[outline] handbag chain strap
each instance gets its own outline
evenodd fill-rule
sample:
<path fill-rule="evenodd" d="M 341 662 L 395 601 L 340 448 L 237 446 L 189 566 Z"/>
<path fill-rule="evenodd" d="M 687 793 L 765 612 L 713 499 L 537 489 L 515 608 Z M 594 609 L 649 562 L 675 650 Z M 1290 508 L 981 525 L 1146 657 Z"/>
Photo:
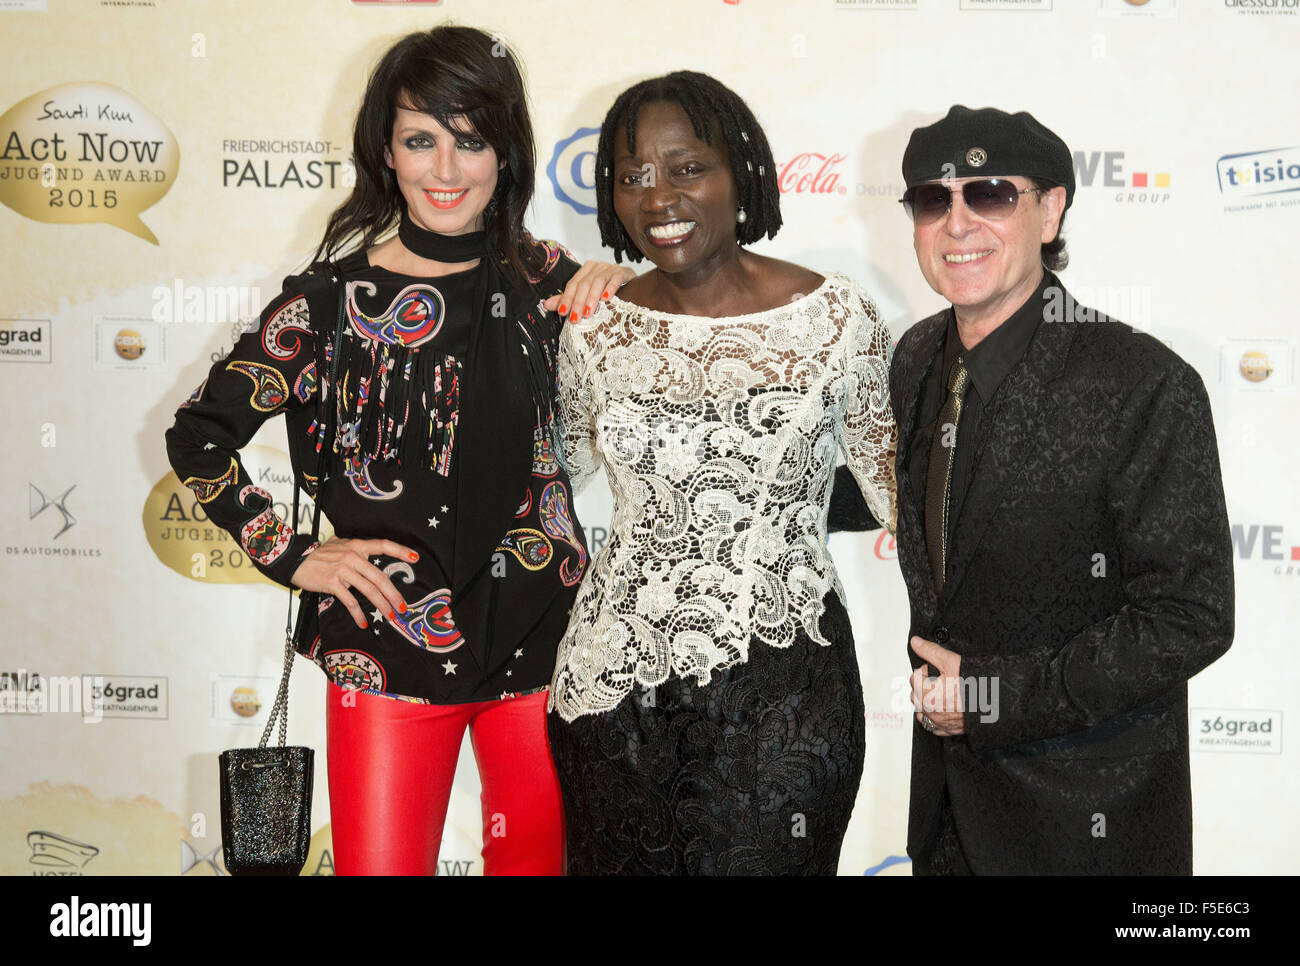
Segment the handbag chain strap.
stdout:
<path fill-rule="evenodd" d="M 325 477 L 326 451 L 332 444 L 329 415 L 338 408 L 329 395 L 335 387 L 345 320 L 345 287 L 337 263 L 330 263 L 331 281 L 337 285 L 336 331 L 329 362 L 329 379 L 320 386 L 322 410 L 322 433 L 317 465 L 317 488 L 314 504 L 311 534 L 313 541 L 318 538 Z M 290 587 L 285 629 L 284 664 L 277 694 L 258 747 L 266 749 L 270 735 L 278 720 L 278 744 L 283 747 L 287 742 L 287 723 L 289 684 L 295 653 L 295 628 L 293 620 L 294 588 Z M 300 483 L 295 474 L 293 501 L 293 525 L 298 526 Z"/>

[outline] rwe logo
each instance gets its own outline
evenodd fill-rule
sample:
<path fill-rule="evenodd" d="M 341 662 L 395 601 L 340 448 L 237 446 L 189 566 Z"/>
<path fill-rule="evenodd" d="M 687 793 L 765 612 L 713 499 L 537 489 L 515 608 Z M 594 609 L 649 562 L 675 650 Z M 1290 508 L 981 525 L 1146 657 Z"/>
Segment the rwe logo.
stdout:
<path fill-rule="evenodd" d="M 1260 559 L 1274 561 L 1281 561 L 1285 560 L 1300 561 L 1300 546 L 1292 545 L 1288 546 L 1284 536 L 1284 528 L 1277 525 L 1243 524 L 1232 524 L 1231 529 L 1231 539 L 1237 554 L 1241 559 Z"/>
<path fill-rule="evenodd" d="M 1075 151 L 1072 156 L 1076 180 L 1080 187 L 1100 186 L 1105 188 L 1126 189 L 1117 191 L 1115 201 L 1122 203 L 1142 202 L 1159 203 L 1170 199 L 1171 172 L 1152 169 L 1128 172 L 1124 171 L 1125 151 Z"/>

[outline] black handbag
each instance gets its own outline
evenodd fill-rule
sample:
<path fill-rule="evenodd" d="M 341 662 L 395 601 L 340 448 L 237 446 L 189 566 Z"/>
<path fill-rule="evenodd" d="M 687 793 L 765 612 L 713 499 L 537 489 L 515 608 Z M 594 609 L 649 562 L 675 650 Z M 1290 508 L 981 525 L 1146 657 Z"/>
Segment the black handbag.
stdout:
<path fill-rule="evenodd" d="M 230 749 L 220 754 L 220 797 L 223 853 L 226 870 L 232 875 L 297 875 L 305 864 L 309 848 L 314 762 L 314 750 L 307 746 L 285 746 L 288 683 L 294 652 L 291 633 L 286 640 L 286 663 L 276 701 L 258 747 Z M 279 746 L 267 747 L 268 735 L 278 714 L 280 722 Z"/>
<path fill-rule="evenodd" d="M 276 698 L 257 748 L 228 749 L 219 755 L 222 844 L 226 869 L 232 875 L 298 875 L 306 862 L 310 844 L 310 827 L 315 754 L 311 747 L 286 745 L 289 682 L 297 645 L 309 611 L 315 611 L 315 595 L 304 592 L 296 627 L 293 622 L 293 588 L 286 620 L 284 665 Z M 330 279 L 338 285 L 338 309 L 335 348 L 331 358 L 329 387 L 335 384 L 344 317 L 344 286 L 335 266 Z M 322 445 L 317 464 L 317 487 L 311 534 L 314 541 L 318 537 L 327 445 Z M 293 519 L 296 526 L 299 516 L 299 485 L 295 474 Z M 268 747 L 268 741 L 278 719 L 279 745 Z M 322 403 L 329 391 L 322 386 Z M 323 405 L 327 417 L 331 406 Z"/>

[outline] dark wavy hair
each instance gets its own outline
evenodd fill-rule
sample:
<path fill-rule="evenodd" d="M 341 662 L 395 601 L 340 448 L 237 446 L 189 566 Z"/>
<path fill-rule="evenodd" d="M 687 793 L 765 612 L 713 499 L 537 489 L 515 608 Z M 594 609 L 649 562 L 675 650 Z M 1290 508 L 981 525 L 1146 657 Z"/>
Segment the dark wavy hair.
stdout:
<path fill-rule="evenodd" d="M 398 106 L 427 113 L 449 130 L 458 129 L 452 119 L 463 119 L 505 162 L 484 215 L 486 233 L 513 281 L 527 286 L 539 274 L 545 255 L 524 228 L 524 217 L 533 193 L 535 173 L 535 145 L 522 74 L 513 56 L 500 40 L 474 28 L 446 25 L 402 37 L 383 57 L 370 76 L 354 127 L 353 152 L 356 181 L 351 195 L 331 215 L 314 260 L 336 258 L 341 253 L 371 246 L 396 227 L 405 203 L 392 169 L 385 163 L 384 150 L 390 142 Z"/>
<path fill-rule="evenodd" d="M 729 150 L 730 164 L 740 207 L 746 211 L 747 221 L 736 226 L 737 242 L 744 245 L 775 236 L 782 223 L 775 162 L 765 134 L 752 111 L 740 96 L 709 75 L 691 71 L 679 71 L 637 83 L 620 94 L 602 122 L 597 149 L 595 183 L 597 199 L 597 220 L 603 246 L 613 249 L 615 261 L 621 263 L 623 253 L 636 263 L 644 258 L 625 231 L 614 210 L 612 173 L 615 136 L 621 122 L 629 147 L 635 150 L 638 112 L 643 105 L 655 102 L 674 102 L 685 112 L 698 139 L 710 144 L 717 127 Z"/>
<path fill-rule="evenodd" d="M 1067 267 L 1069 259 L 1063 234 L 1066 211 L 1062 211 L 1056 236 L 1052 241 L 1041 246 L 1041 260 L 1044 268 L 1053 272 L 1058 272 Z M 1045 190 L 1060 186 L 1057 183 L 1037 178 L 1032 177 L 1028 179 L 1037 188 Z M 1038 197 L 1041 205 L 1041 193 Z"/>

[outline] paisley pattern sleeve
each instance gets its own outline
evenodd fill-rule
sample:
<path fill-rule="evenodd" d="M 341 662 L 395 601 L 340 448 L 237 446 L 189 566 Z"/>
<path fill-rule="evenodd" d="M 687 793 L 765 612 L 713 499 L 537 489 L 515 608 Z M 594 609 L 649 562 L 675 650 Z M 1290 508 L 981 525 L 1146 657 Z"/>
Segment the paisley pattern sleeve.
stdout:
<path fill-rule="evenodd" d="M 272 580 L 287 586 L 302 557 L 316 547 L 309 535 L 300 535 L 274 511 L 272 495 L 249 476 L 239 458 L 239 452 L 269 417 L 304 406 L 317 396 L 316 356 L 306 297 L 287 283 L 284 291 L 262 313 L 259 326 L 241 336 L 227 357 L 213 364 L 206 379 L 179 408 L 165 438 L 169 460 L 179 479 L 194 492 L 211 520 L 232 534 L 257 568 Z"/>
<path fill-rule="evenodd" d="M 895 477 L 895 458 L 897 446 L 897 428 L 890 400 L 888 376 L 892 357 L 892 338 L 871 298 L 860 291 L 845 334 L 846 407 L 841 441 L 849 469 L 857 483 L 873 516 L 892 533 L 896 532 L 897 500 Z"/>
<path fill-rule="evenodd" d="M 539 239 L 536 243 L 541 259 L 540 271 L 533 282 L 542 283 L 548 290 L 561 291 L 582 264 L 573 253 L 559 242 L 549 239 Z"/>
<path fill-rule="evenodd" d="M 559 441 L 557 450 L 575 493 L 593 476 L 599 464 L 596 442 L 592 385 L 593 373 L 586 363 L 581 344 L 582 338 L 571 325 L 565 325 L 559 336 L 558 367 L 558 384 L 559 404 L 557 426 Z"/>

